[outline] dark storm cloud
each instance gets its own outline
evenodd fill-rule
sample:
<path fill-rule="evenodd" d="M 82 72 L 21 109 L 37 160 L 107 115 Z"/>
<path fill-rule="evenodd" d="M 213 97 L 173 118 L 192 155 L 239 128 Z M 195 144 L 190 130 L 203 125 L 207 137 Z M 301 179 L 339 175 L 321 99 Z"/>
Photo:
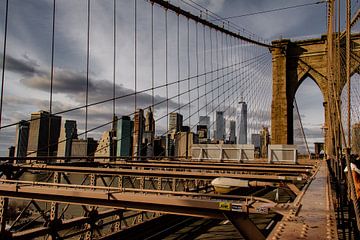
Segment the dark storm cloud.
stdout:
<path fill-rule="evenodd" d="M 23 58 L 17 58 L 10 56 L 6 56 L 6 70 L 18 74 L 22 75 L 21 83 L 27 87 L 45 92 L 49 92 L 50 84 L 50 78 L 49 73 L 44 72 L 36 62 L 24 54 Z M 55 69 L 54 72 L 53 89 L 53 93 L 60 93 L 64 94 L 77 103 L 83 104 L 85 99 L 86 91 L 86 85 L 87 79 L 84 73 L 61 69 Z M 113 88 L 113 83 L 107 80 L 95 79 L 90 77 L 88 82 L 89 92 L 89 100 L 94 103 L 112 98 Z M 115 87 L 116 97 L 121 100 L 122 104 L 131 104 L 133 101 L 134 90 L 122 86 L 116 83 Z M 152 101 L 152 96 L 145 92 L 136 94 L 137 102 L 138 106 L 142 107 L 146 107 L 150 105 Z M 156 103 L 164 102 L 164 104 L 160 104 L 156 107 L 161 109 L 165 107 L 166 98 L 157 95 L 153 97 Z M 177 107 L 177 103 L 173 101 L 169 100 L 169 107 Z"/>
<path fill-rule="evenodd" d="M 27 55 L 23 55 L 22 58 L 18 58 L 11 56 L 7 55 L 5 60 L 6 66 L 6 71 L 9 71 L 29 77 L 34 75 L 38 75 L 45 74 L 37 68 L 39 68 L 39 67 L 38 63 L 34 60 L 29 58 Z M 1 53 L 0 55 L 1 59 L 3 59 L 3 55 Z"/>
<path fill-rule="evenodd" d="M 54 74 L 53 89 L 53 93 L 57 93 L 76 94 L 81 92 L 86 89 L 86 75 L 66 70 L 58 70 L 60 71 L 55 70 Z M 24 78 L 20 81 L 26 86 L 34 89 L 41 90 L 47 92 L 49 91 L 50 81 L 50 77 L 46 74 L 36 74 L 36 75 L 28 78 Z M 93 80 L 89 80 L 89 88 L 93 88 Z"/>

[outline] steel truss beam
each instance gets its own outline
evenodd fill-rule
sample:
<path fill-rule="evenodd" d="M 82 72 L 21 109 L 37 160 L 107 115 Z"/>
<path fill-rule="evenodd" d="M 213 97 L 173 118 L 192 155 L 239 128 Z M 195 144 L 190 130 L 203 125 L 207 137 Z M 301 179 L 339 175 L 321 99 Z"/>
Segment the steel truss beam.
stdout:
<path fill-rule="evenodd" d="M 211 195 L 191 193 L 174 193 L 178 196 L 170 196 L 167 191 L 167 195 L 128 193 L 115 191 L 116 188 L 97 187 L 95 186 L 83 186 L 64 184 L 51 184 L 54 186 L 47 186 L 52 183 L 45 184 L 27 183 L 24 181 L 5 180 L 7 183 L 0 184 L 0 195 L 7 197 L 26 199 L 34 199 L 42 201 L 55 201 L 58 203 L 64 203 L 82 205 L 92 205 L 129 210 L 136 210 L 167 213 L 188 216 L 223 219 L 229 218 L 240 232 L 245 231 L 243 228 L 236 225 L 243 221 L 247 226 L 252 226 L 250 221 L 246 216 L 249 214 L 267 214 L 272 208 L 279 213 L 276 209 L 277 204 L 269 200 L 255 197 Z M 39 234 L 39 231 L 49 231 L 49 229 L 45 228 L 32 231 L 30 229 L 31 234 Z"/>

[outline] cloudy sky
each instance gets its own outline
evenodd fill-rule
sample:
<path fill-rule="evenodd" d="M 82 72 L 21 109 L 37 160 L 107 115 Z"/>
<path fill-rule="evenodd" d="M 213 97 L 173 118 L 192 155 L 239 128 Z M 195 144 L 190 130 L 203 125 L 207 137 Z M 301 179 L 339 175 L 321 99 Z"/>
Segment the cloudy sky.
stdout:
<path fill-rule="evenodd" d="M 146 107 L 155 102 L 155 116 L 158 120 L 157 131 L 160 135 L 166 131 L 166 114 L 182 106 L 180 112 L 187 119 L 185 123 L 192 126 L 198 121 L 198 116 L 207 114 L 212 117 L 215 110 L 225 110 L 229 120 L 234 119 L 235 103 L 241 98 L 248 102 L 250 133 L 255 133 L 261 125 L 269 125 L 269 109 L 271 102 L 271 55 L 267 49 L 242 42 L 207 29 L 203 36 L 203 26 L 168 12 L 168 69 L 166 78 L 165 28 L 165 11 L 160 7 L 154 6 L 153 31 L 151 21 L 151 4 L 143 0 L 137 0 L 136 28 L 135 25 L 134 0 L 118 0 L 116 11 L 116 46 L 115 93 L 117 97 L 121 96 L 116 102 L 116 115 L 128 115 L 134 112 L 136 99 L 136 107 Z M 9 11 L 4 94 L 4 104 L 2 126 L 30 118 L 30 113 L 41 109 L 49 110 L 50 69 L 51 61 L 52 0 L 10 0 Z M 57 0 L 56 7 L 53 93 L 52 99 L 53 112 L 59 112 L 85 105 L 87 58 L 87 0 Z M 326 4 L 319 4 L 231 19 L 232 23 L 247 30 L 246 35 L 256 39 L 261 38 L 270 41 L 281 38 L 300 39 L 318 37 L 326 32 Z M 113 60 L 114 56 L 113 39 L 113 0 L 91 0 L 90 30 L 89 81 L 89 104 L 107 100 L 113 97 Z M 172 3 L 192 12 L 196 15 L 200 15 L 200 11 L 190 7 L 194 2 L 223 17 L 230 17 L 290 6 L 317 2 L 309 0 L 258 0 L 250 1 L 228 0 L 203 0 L 189 1 L 171 0 Z M 306 133 L 311 142 L 321 140 L 321 127 L 323 123 L 322 96 L 316 85 L 309 79 L 300 87 L 296 96 Z M 89 107 L 89 128 L 97 127 L 103 123 L 111 121 L 112 111 L 112 102 L 107 102 Z M 0 130 L 0 155 L 5 155 L 9 145 L 14 144 L 15 127 Z M 85 108 L 62 114 L 63 118 L 77 120 L 80 132 L 84 131 Z M 0 0 L 0 54 L 2 63 L 4 36 L 5 0 Z M 221 25 L 222 23 L 202 11 L 202 17 Z M 92 132 L 90 136 L 98 137 L 109 125 Z M 196 31 L 198 31 L 198 44 L 196 44 Z M 135 36 L 136 40 L 136 65 L 135 62 Z M 166 89 L 166 79 L 170 85 Z M 359 2 L 353 1 L 355 7 Z M 153 38 L 153 49 L 151 38 L 153 32 Z M 156 89 L 152 91 L 152 83 Z"/>

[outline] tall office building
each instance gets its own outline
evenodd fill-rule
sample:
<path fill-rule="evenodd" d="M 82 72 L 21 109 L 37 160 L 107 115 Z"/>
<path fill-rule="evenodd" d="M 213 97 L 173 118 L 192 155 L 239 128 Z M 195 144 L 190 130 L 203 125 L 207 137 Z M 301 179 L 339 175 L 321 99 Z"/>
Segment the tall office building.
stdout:
<path fill-rule="evenodd" d="M 263 127 L 260 132 L 260 157 L 266 158 L 267 156 L 268 145 L 270 144 L 270 138 L 269 129 L 267 127 Z"/>
<path fill-rule="evenodd" d="M 15 151 L 16 157 L 25 157 L 27 153 L 28 140 L 29 132 L 30 122 L 23 120 L 17 124 L 16 131 L 16 136 Z"/>
<path fill-rule="evenodd" d="M 58 141 L 60 133 L 61 120 L 61 116 L 50 115 L 49 112 L 43 111 L 38 111 L 40 112 L 35 112 L 31 114 L 31 118 L 28 144 L 27 155 L 31 157 L 44 156 L 56 156 L 57 151 L 58 147 Z"/>
<path fill-rule="evenodd" d="M 57 156 L 62 157 L 68 157 L 72 156 L 72 149 L 73 139 L 77 139 L 77 125 L 75 120 L 66 120 L 63 125 L 60 131 L 60 134 L 58 147 Z"/>
<path fill-rule="evenodd" d="M 112 153 L 114 152 L 113 148 L 117 147 L 115 145 L 114 147 L 113 141 L 112 141 L 115 135 L 115 132 L 111 130 L 109 131 L 105 131 L 102 136 L 98 143 L 94 156 L 98 158 L 96 160 L 101 161 L 109 161 L 112 159 L 109 157 L 113 157 Z M 103 158 L 99 158 L 100 157 L 105 157 Z"/>
<path fill-rule="evenodd" d="M 175 136 L 175 144 L 174 148 L 175 156 L 178 157 L 184 158 L 188 159 L 191 154 L 192 145 L 197 142 L 197 135 L 192 132 L 177 132 Z"/>
<path fill-rule="evenodd" d="M 132 152 L 133 160 L 137 159 L 135 158 L 141 156 L 143 155 L 141 154 L 143 149 L 142 145 L 142 141 L 144 130 L 144 123 L 145 121 L 143 111 L 142 109 L 138 109 L 135 113 L 134 118 L 134 122 L 133 139 Z"/>
<path fill-rule="evenodd" d="M 179 132 L 181 129 L 183 122 L 183 116 L 180 114 L 175 112 L 171 112 L 169 118 L 169 132 L 172 131 Z"/>
<path fill-rule="evenodd" d="M 215 140 L 219 140 L 218 141 L 226 139 L 225 138 L 225 125 L 224 112 L 222 111 L 217 111 L 216 114 L 216 125 L 215 136 Z"/>
<path fill-rule="evenodd" d="M 166 140 L 166 147 L 165 145 L 166 152 L 166 156 L 171 157 L 175 156 L 175 138 L 176 134 L 174 130 L 172 133 L 168 134 L 167 133 Z"/>
<path fill-rule="evenodd" d="M 255 134 L 251 134 L 251 144 L 253 144 L 255 148 L 256 149 L 260 149 L 261 141 L 261 139 L 260 134 L 254 133 Z"/>
<path fill-rule="evenodd" d="M 144 150 L 143 155 L 147 157 L 153 157 L 154 155 L 154 147 L 155 127 L 155 121 L 153 115 L 152 109 L 151 108 L 146 112 L 145 121 L 145 125 L 142 143 L 144 147 Z"/>
<path fill-rule="evenodd" d="M 229 133 L 230 131 L 229 138 L 229 142 L 233 144 L 237 143 L 236 142 L 236 122 L 232 120 L 230 120 L 230 126 Z"/>
<path fill-rule="evenodd" d="M 199 125 L 203 125 L 207 126 L 207 138 L 209 139 L 211 138 L 210 125 L 210 117 L 208 116 L 199 116 Z"/>
<path fill-rule="evenodd" d="M 237 124 L 237 144 L 247 144 L 247 104 L 244 102 L 242 101 L 238 103 L 237 113 L 236 122 L 237 120 L 236 126 Z"/>
<path fill-rule="evenodd" d="M 117 139 L 117 152 L 116 156 L 121 157 L 130 157 L 131 155 L 132 132 L 133 128 L 133 123 L 130 118 L 129 116 L 123 116 L 117 120 L 117 134 L 116 132 Z"/>
<path fill-rule="evenodd" d="M 145 129 L 143 129 L 147 132 L 151 132 L 155 133 L 155 122 L 152 109 L 151 108 L 146 112 L 145 121 Z"/>

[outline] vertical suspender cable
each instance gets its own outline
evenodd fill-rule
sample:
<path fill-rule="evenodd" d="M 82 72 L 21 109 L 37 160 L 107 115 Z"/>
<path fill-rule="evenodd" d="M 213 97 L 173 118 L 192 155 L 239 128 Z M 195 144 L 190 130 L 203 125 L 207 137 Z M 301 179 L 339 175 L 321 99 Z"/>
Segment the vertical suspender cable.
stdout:
<path fill-rule="evenodd" d="M 49 109 L 48 128 L 48 134 L 47 151 L 49 157 L 50 155 L 50 149 L 52 144 L 51 139 L 52 136 L 51 131 L 52 108 L 53 96 L 53 89 L 54 69 L 54 58 L 55 38 L 55 22 L 56 4 L 56 0 L 53 0 L 53 4 L 52 21 L 52 28 L 51 57 L 51 64 L 50 83 L 50 90 L 49 105 Z"/>
<path fill-rule="evenodd" d="M 180 95 L 181 90 L 180 89 L 180 38 L 179 34 L 180 36 L 179 30 L 180 32 L 180 17 L 178 13 L 177 15 L 177 82 L 178 94 L 177 98 L 178 102 L 178 109 L 179 115 L 181 112 Z"/>
<path fill-rule="evenodd" d="M 190 65 L 191 67 L 190 60 L 190 28 L 189 23 L 190 21 L 188 17 L 187 22 L 187 51 L 188 69 L 188 88 L 188 107 L 189 125 L 190 129 L 191 127 L 191 94 L 190 77 Z"/>
<path fill-rule="evenodd" d="M 227 81 L 230 77 L 231 80 L 231 75 L 229 75 L 229 70 L 231 73 L 231 69 L 229 67 L 228 69 L 229 63 L 229 58 L 228 54 L 229 50 L 228 39 L 228 35 L 225 35 L 225 42 L 226 54 L 226 58 L 227 74 Z M 227 109 L 226 104 L 228 101 L 229 103 L 229 96 L 226 96 L 226 94 L 224 95 L 225 99 L 224 104 L 224 109 Z M 226 121 L 229 120 L 229 113 L 224 112 L 225 120 L 225 127 L 226 125 Z M 230 82 L 226 81 L 229 83 L 226 83 L 230 85 Z M 230 92 L 226 93 L 229 94 L 229 93 Z"/>
<path fill-rule="evenodd" d="M 210 44 L 210 64 L 211 74 L 211 78 L 212 80 L 214 76 L 213 71 L 213 45 L 212 36 L 212 32 L 211 28 L 209 32 Z M 213 119 L 215 118 L 214 103 L 214 81 L 211 81 L 211 94 L 212 92 L 211 99 L 212 97 L 211 105 L 211 109 L 210 111 L 214 114 L 212 114 Z M 210 131 L 210 129 L 208 129 L 208 134 Z M 209 133 L 207 137 L 209 138 Z"/>
<path fill-rule="evenodd" d="M 134 113 L 136 112 L 137 108 L 137 0 L 134 0 Z"/>
<path fill-rule="evenodd" d="M 6 57 L 7 36 L 8 18 L 8 0 L 6 0 L 5 13 L 5 17 L 4 36 L 3 52 L 2 67 L 2 72 L 1 87 L 0 106 L 0 126 L 1 128 L 2 120 L 3 100 L 4 90 L 4 84 L 5 78 L 4 80 L 5 75 Z"/>
<path fill-rule="evenodd" d="M 116 31 L 116 0 L 113 0 L 113 9 L 114 7 L 113 14 L 113 49 L 114 53 L 113 54 L 113 120 L 115 120 L 116 110 L 116 38 L 117 40 Z"/>
<path fill-rule="evenodd" d="M 53 87 L 54 69 L 54 56 L 55 38 L 55 22 L 56 4 L 56 0 L 53 0 L 53 4 L 52 23 L 52 37 L 51 56 L 51 64 L 50 83 L 50 93 L 49 108 L 50 116 L 52 113 L 52 103 Z"/>
<path fill-rule="evenodd" d="M 205 116 L 209 115 L 208 114 L 208 109 L 207 104 L 208 106 L 207 99 L 207 79 L 206 62 L 206 27 L 207 26 L 203 25 L 203 62 L 204 72 L 205 90 Z"/>
<path fill-rule="evenodd" d="M 168 11 L 169 10 L 165 9 L 165 71 L 166 89 L 166 99 L 167 123 L 167 134 L 169 131 L 169 103 L 168 99 L 169 95 L 168 86 Z"/>
<path fill-rule="evenodd" d="M 120 137 L 116 135 L 117 129 L 116 130 L 117 125 L 116 110 L 116 38 L 116 0 L 113 0 L 113 91 L 112 110 L 113 114 L 112 123 L 112 130 L 115 135 L 114 137 Z M 110 141 L 112 145 L 111 157 L 112 156 L 116 156 L 116 141 L 113 137 Z"/>
<path fill-rule="evenodd" d="M 224 87 L 225 79 L 225 75 L 224 71 L 227 71 L 225 70 L 224 57 L 224 33 L 222 33 L 221 36 L 221 58 L 222 64 L 221 62 L 222 66 L 222 91 L 221 95 L 223 95 L 225 90 L 225 85 Z M 224 98 L 225 100 L 225 95 Z M 223 100 L 222 103 L 224 102 Z M 221 111 L 221 106 L 220 109 Z"/>
<path fill-rule="evenodd" d="M 351 26 L 350 28 L 351 14 L 351 4 L 350 0 L 347 0 L 346 3 L 346 80 L 348 84 L 348 90 L 347 88 L 348 94 L 348 102 L 347 106 L 348 110 L 347 122 L 348 128 L 348 148 L 351 148 L 351 86 L 350 65 L 350 51 L 351 51 L 350 47 Z"/>
<path fill-rule="evenodd" d="M 87 9 L 87 47 L 86 72 L 86 95 L 85 114 L 85 139 L 87 139 L 88 120 L 88 101 L 89 83 L 89 67 L 90 41 L 90 13 L 91 5 L 90 7 L 91 1 L 92 0 L 88 0 Z"/>
<path fill-rule="evenodd" d="M 154 79 L 154 3 L 151 3 L 151 62 L 152 68 L 151 72 L 152 90 L 152 102 L 153 114 L 155 111 L 155 105 L 154 86 L 155 88 Z"/>
<path fill-rule="evenodd" d="M 195 23 L 196 29 L 195 27 L 196 33 L 196 40 L 195 38 L 196 44 L 196 73 L 197 91 L 197 108 L 198 118 L 200 118 L 200 97 L 199 80 L 199 56 L 198 58 L 199 53 L 198 44 L 198 24 L 197 22 Z"/>
<path fill-rule="evenodd" d="M 220 89 L 219 72 L 219 46 L 218 35 L 218 31 L 216 31 L 216 64 L 217 70 L 216 70 L 217 88 L 217 106 L 219 106 L 220 102 Z M 214 133 L 215 133 L 216 127 L 214 123 L 213 125 L 213 135 L 215 140 L 215 136 L 216 137 Z M 214 111 L 214 116 L 215 114 L 213 121 L 215 123 L 216 113 L 215 108 Z"/>
<path fill-rule="evenodd" d="M 218 99 L 217 103 L 219 106 L 219 98 L 220 92 L 219 73 L 219 46 L 218 35 L 218 31 L 216 31 L 216 66 L 217 70 L 216 70 L 217 86 L 217 101 Z"/>
<path fill-rule="evenodd" d="M 236 72 L 232 70 L 234 69 L 233 53 L 232 37 L 231 36 L 229 40 L 230 44 L 230 64 L 228 65 L 233 66 L 230 69 L 230 70 L 233 74 L 232 75 L 232 81 L 237 81 L 235 80 L 236 78 Z M 231 113 L 230 118 L 232 115 Z M 233 120 L 232 118 L 229 119 Z M 230 110 L 232 109 L 230 108 L 229 108 Z"/>

